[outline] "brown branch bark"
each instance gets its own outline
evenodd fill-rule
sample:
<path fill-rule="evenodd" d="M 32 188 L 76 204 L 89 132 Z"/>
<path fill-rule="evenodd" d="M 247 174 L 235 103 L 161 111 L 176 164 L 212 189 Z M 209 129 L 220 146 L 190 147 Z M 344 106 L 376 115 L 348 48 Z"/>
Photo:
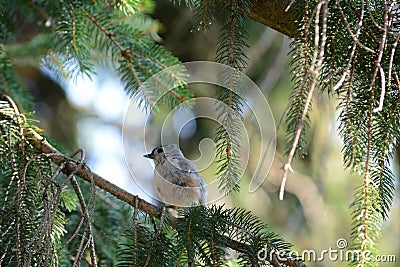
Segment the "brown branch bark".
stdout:
<path fill-rule="evenodd" d="M 250 6 L 250 12 L 248 15 L 248 17 L 290 37 L 294 37 L 298 35 L 298 25 L 296 22 L 297 15 L 296 14 L 296 9 L 300 9 L 303 5 L 303 0 L 253 0 Z M 288 10 L 286 11 L 287 7 L 292 4 Z"/>
<path fill-rule="evenodd" d="M 64 163 L 65 167 L 63 168 L 62 172 L 68 175 L 75 171 L 76 171 L 75 175 L 80 177 L 90 183 L 93 182 L 98 187 L 104 190 L 133 207 L 135 207 L 135 200 L 138 199 L 138 208 L 148 214 L 154 216 L 158 217 L 158 208 L 135 195 L 132 194 L 117 186 L 95 173 L 91 171 L 87 165 L 83 164 L 81 168 L 79 168 L 78 163 L 68 157 L 64 155 L 56 149 L 44 138 L 32 129 L 26 129 L 26 135 L 29 139 L 31 144 L 43 153 L 49 155 L 50 160 L 54 163 L 58 165 Z"/>
<path fill-rule="evenodd" d="M 302 10 L 304 5 L 304 0 L 253 0 L 249 6 L 249 13 L 246 14 L 251 19 L 267 26 L 290 37 L 295 37 L 299 35 L 298 28 L 298 23 L 296 22 L 297 16 L 297 10 Z M 226 0 L 217 0 L 217 2 L 223 5 L 229 1 Z"/>

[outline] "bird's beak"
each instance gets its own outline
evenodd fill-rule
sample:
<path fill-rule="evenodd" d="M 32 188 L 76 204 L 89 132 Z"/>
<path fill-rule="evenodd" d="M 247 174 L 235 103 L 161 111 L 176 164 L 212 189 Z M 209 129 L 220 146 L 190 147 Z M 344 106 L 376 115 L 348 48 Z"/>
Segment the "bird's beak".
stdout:
<path fill-rule="evenodd" d="M 147 155 L 143 155 L 143 157 L 150 158 L 150 159 L 154 159 L 154 154 L 145 154 Z"/>

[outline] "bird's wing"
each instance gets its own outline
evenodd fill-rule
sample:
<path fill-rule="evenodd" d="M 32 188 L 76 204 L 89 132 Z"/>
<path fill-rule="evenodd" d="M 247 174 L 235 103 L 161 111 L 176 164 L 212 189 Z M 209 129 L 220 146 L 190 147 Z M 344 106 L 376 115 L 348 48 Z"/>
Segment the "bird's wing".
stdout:
<path fill-rule="evenodd" d="M 182 178 L 186 186 L 193 187 L 201 187 L 205 186 L 204 182 L 202 178 L 198 172 L 197 169 L 193 163 L 188 160 L 183 161 L 181 160 L 178 167 L 182 175 Z"/>
<path fill-rule="evenodd" d="M 178 163 L 178 168 L 183 171 L 188 173 L 189 174 L 194 173 L 198 173 L 196 166 L 190 161 L 188 160 L 180 160 Z"/>
<path fill-rule="evenodd" d="M 184 171 L 186 175 L 185 174 L 183 178 L 182 176 L 182 181 L 184 182 L 185 186 L 192 187 L 196 187 L 200 188 L 200 193 L 201 193 L 199 201 L 201 205 L 206 206 L 206 202 L 207 194 L 206 186 L 204 181 L 200 174 L 198 173 L 197 169 L 193 163 L 189 161 L 181 161 L 180 163 L 180 167 L 181 171 Z"/>

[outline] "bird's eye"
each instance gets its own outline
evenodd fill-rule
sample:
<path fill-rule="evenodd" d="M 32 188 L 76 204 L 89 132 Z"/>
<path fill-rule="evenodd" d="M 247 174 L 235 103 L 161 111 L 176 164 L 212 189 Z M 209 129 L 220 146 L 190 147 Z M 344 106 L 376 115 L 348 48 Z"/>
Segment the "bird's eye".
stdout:
<path fill-rule="evenodd" d="M 157 151 L 157 153 L 162 153 L 163 152 L 163 148 L 158 148 Z"/>

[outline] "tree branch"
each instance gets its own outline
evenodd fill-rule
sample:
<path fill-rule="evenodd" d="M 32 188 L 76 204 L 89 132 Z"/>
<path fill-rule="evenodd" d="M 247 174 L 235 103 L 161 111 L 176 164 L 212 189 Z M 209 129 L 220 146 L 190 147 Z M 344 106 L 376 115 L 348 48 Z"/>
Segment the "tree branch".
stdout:
<path fill-rule="evenodd" d="M 290 37 L 295 37 L 299 35 L 298 28 L 298 24 L 296 20 L 298 16 L 297 13 L 298 10 L 302 10 L 304 5 L 304 0 L 268 0 L 264 1 L 256 0 L 252 0 L 249 6 L 249 11 L 246 15 L 251 19 L 267 26 Z M 226 0 L 217 0 L 220 4 L 224 5 L 230 2 Z"/>
<path fill-rule="evenodd" d="M 99 175 L 91 171 L 89 167 L 83 162 L 64 155 L 55 148 L 43 137 L 31 128 L 24 128 L 24 135 L 31 145 L 45 155 L 55 164 L 59 166 L 63 166 L 61 170 L 65 175 L 76 175 L 113 195 L 113 196 L 135 208 L 138 208 L 149 215 L 160 219 L 161 215 L 158 208 L 135 195 L 130 193 L 108 181 Z M 294 267 L 305 267 L 306 265 L 302 262 L 286 258 L 282 259 L 273 254 L 275 260 L 271 261 L 272 266 L 277 267 L 283 265 Z M 246 251 L 247 244 L 230 239 L 229 242 L 229 247 L 237 251 Z M 18 109 L 12 99 L 6 95 L 0 94 L 0 100 L 7 101 L 11 107 L 13 107 L 16 116 L 20 116 Z M 0 120 L 13 120 L 13 117 L 6 113 L 0 112 Z"/>
<path fill-rule="evenodd" d="M 158 208 L 135 195 L 132 194 L 122 189 L 93 172 L 90 169 L 86 164 L 82 164 L 81 169 L 75 160 L 64 155 L 56 149 L 44 138 L 31 128 L 27 128 L 25 133 L 31 144 L 43 153 L 48 155 L 52 162 L 58 165 L 64 163 L 65 167 L 61 171 L 67 175 L 68 175 L 75 171 L 75 176 L 76 175 L 89 182 L 93 182 L 98 187 L 108 192 L 133 207 L 137 206 L 142 211 L 150 215 L 160 219 L 161 214 Z M 282 259 L 278 257 L 274 257 L 278 260 L 278 264 L 283 264 L 292 267 L 305 267 L 306 265 L 302 262 L 286 258 Z M 237 251 L 246 251 L 245 248 L 247 245 L 234 240 L 229 240 L 229 247 Z M 272 262 L 271 262 L 272 266 L 276 267 L 281 266 Z"/>
<path fill-rule="evenodd" d="M 161 219 L 161 214 L 158 208 L 135 195 L 130 193 L 108 181 L 99 175 L 91 171 L 89 167 L 83 162 L 64 155 L 55 148 L 43 137 L 31 128 L 24 128 L 24 135 L 31 145 L 45 155 L 55 164 L 63 168 L 60 170 L 67 175 L 76 175 L 113 195 L 113 196 L 135 208 L 138 208 L 149 215 Z M 271 261 L 272 266 L 276 267 L 281 266 L 280 264 L 293 267 L 302 267 L 306 266 L 304 263 L 290 259 L 282 259 L 273 254 L 275 260 Z M 242 243 L 235 240 L 229 239 L 229 247 L 237 251 L 242 252 L 246 251 L 247 244 Z M 0 93 L 0 100 L 4 100 L 8 102 L 10 106 L 14 108 L 15 115 L 20 115 L 17 107 L 11 98 Z M 7 114 L 0 112 L 0 119 L 9 120 L 14 120 L 9 114 Z M 83 212 L 87 212 L 86 205 L 81 198 L 80 200 Z"/>
<path fill-rule="evenodd" d="M 288 36 L 289 37 L 294 37 L 298 36 L 298 24 L 296 21 L 297 15 L 295 11 L 303 6 L 303 0 L 273 0 L 261 1 L 253 0 L 250 6 L 250 13 L 247 14 L 248 17 Z M 287 10 L 288 6 L 290 8 Z"/>
<path fill-rule="evenodd" d="M 65 165 L 62 172 L 68 175 L 77 169 L 76 175 L 89 182 L 90 183 L 93 181 L 96 186 L 104 190 L 133 207 L 135 207 L 135 200 L 138 199 L 138 208 L 148 214 L 159 218 L 158 212 L 158 208 L 155 206 L 115 185 L 97 174 L 91 171 L 89 167 L 83 163 L 81 168 L 76 161 L 64 155 L 56 149 L 44 138 L 31 128 L 27 128 L 25 133 L 31 144 L 43 153 L 48 154 L 51 161 L 58 165 L 64 163 Z"/>

